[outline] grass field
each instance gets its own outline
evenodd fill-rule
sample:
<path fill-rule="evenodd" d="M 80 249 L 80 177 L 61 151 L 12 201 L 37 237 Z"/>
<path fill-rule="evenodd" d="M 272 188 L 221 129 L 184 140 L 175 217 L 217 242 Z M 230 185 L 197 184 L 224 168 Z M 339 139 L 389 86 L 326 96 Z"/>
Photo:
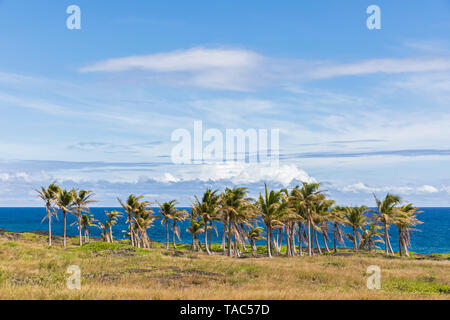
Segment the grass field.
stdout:
<path fill-rule="evenodd" d="M 53 247 L 46 246 L 46 237 L 28 233 L 21 234 L 3 233 L 0 237 L 0 299 L 446 299 L 450 299 L 450 255 L 414 256 L 408 259 L 397 257 L 386 258 L 380 253 L 369 254 L 365 252 L 354 254 L 347 250 L 340 250 L 337 255 L 327 255 L 289 258 L 281 256 L 270 259 L 264 257 L 252 258 L 248 256 L 239 259 L 226 257 L 217 252 L 213 256 L 189 251 L 189 245 L 182 246 L 176 251 L 163 249 L 161 244 L 154 243 L 152 249 L 135 249 L 124 242 L 111 244 L 95 242 L 80 247 L 76 247 L 76 239 L 69 239 L 70 245 L 66 250 L 61 245 L 61 239 L 57 238 Z M 66 289 L 67 269 L 69 265 L 78 265 L 82 273 L 82 290 Z M 381 267 L 381 290 L 369 290 L 366 286 L 366 270 L 371 264 Z M 263 254 L 264 246 L 258 249 Z"/>

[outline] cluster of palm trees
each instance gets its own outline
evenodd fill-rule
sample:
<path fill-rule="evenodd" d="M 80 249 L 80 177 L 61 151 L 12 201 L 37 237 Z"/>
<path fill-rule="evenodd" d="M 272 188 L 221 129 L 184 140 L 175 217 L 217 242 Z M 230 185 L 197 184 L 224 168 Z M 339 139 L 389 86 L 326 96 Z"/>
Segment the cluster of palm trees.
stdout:
<path fill-rule="evenodd" d="M 192 250 L 205 252 L 209 255 L 213 255 L 212 240 L 212 232 L 218 233 L 218 226 L 223 226 L 221 248 L 224 255 L 238 257 L 249 248 L 255 257 L 257 251 L 256 240 L 266 239 L 268 257 L 281 254 L 284 245 L 288 257 L 319 254 L 331 252 L 328 243 L 332 240 L 334 252 L 337 252 L 338 243 L 344 244 L 344 237 L 352 241 L 355 252 L 362 249 L 371 251 L 378 248 L 377 244 L 383 242 L 386 255 L 394 254 L 389 235 L 390 225 L 396 225 L 399 236 L 399 254 L 409 256 L 410 235 L 416 225 L 422 222 L 417 219 L 418 208 L 410 204 L 402 205 L 400 197 L 388 193 L 382 201 L 375 196 L 376 208 L 371 210 L 367 206 L 351 207 L 336 206 L 333 200 L 327 199 L 325 191 L 320 189 L 320 183 L 305 183 L 290 190 L 285 189 L 269 191 L 267 185 L 257 199 L 250 199 L 247 188 L 226 188 L 223 192 L 207 189 L 201 198 L 194 196 L 191 212 L 177 209 L 175 200 L 158 204 L 160 215 L 155 215 L 150 201 L 144 201 L 143 196 L 130 195 L 126 201 L 118 200 L 126 214 L 127 234 L 132 245 L 141 248 L 150 248 L 148 230 L 156 219 L 160 219 L 166 233 L 166 248 L 169 249 L 169 235 L 172 231 L 172 245 L 176 250 L 176 239 L 180 239 L 179 221 L 190 219 L 190 225 L 186 231 L 192 234 Z M 82 229 L 85 233 L 85 241 L 89 241 L 89 227 L 94 226 L 101 227 L 103 239 L 107 242 L 113 242 L 112 226 L 116 224 L 121 213 L 117 211 L 106 212 L 107 220 L 103 223 L 97 221 L 89 213 L 88 204 L 94 202 L 91 191 L 63 190 L 55 182 L 47 188 L 42 188 L 38 191 L 39 197 L 45 201 L 49 223 L 49 245 L 51 245 L 51 218 L 59 207 L 64 217 L 64 245 L 66 245 L 66 214 L 71 213 L 76 216 L 79 230 L 80 246 L 82 242 Z M 351 228 L 352 232 L 344 233 L 343 225 Z M 325 248 L 321 248 L 319 241 L 320 236 Z M 203 233 L 203 244 L 199 239 Z"/>

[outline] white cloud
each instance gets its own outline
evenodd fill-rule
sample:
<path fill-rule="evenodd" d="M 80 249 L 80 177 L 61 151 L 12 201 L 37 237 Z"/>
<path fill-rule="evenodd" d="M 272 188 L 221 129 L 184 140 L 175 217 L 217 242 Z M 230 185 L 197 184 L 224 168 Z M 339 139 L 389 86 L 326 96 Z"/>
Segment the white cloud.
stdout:
<path fill-rule="evenodd" d="M 344 192 L 361 193 L 387 192 L 399 194 L 423 193 L 436 193 L 440 191 L 438 189 L 430 185 L 424 185 L 420 187 L 415 188 L 407 186 L 397 186 L 375 187 L 370 187 L 360 181 L 359 183 L 353 184 L 339 189 Z"/>
<path fill-rule="evenodd" d="M 435 193 L 440 191 L 436 188 L 432 186 L 428 185 L 424 185 L 424 186 L 417 188 L 417 191 L 421 192 L 430 193 Z"/>
<path fill-rule="evenodd" d="M 21 180 L 27 182 L 33 181 L 32 180 L 32 179 L 27 173 L 23 172 L 18 172 L 16 173 L 0 173 L 0 181 L 5 182 L 11 181 L 14 180 Z"/>
<path fill-rule="evenodd" d="M 380 73 L 393 74 L 419 72 L 428 72 L 450 70 L 450 59 L 444 58 L 418 58 L 414 59 L 375 59 L 346 64 L 328 65 L 319 67 L 308 73 L 313 78 L 321 79 L 322 78 L 329 78 L 343 76 L 353 76 Z"/>
<path fill-rule="evenodd" d="M 175 177 L 171 174 L 169 173 L 165 173 L 162 178 L 156 178 L 155 180 L 160 182 L 169 183 L 175 183 L 180 181 L 181 180 Z"/>
<path fill-rule="evenodd" d="M 236 49 L 210 49 L 199 47 L 192 49 L 138 56 L 132 56 L 101 61 L 81 68 L 79 72 L 120 72 L 132 70 L 142 70 L 160 74 L 172 75 L 170 76 L 159 76 L 157 80 L 169 82 L 174 85 L 187 85 L 208 88 L 234 90 L 246 90 L 258 78 L 253 75 L 256 69 L 260 69 L 265 58 L 259 54 L 248 50 Z"/>
<path fill-rule="evenodd" d="M 165 53 L 160 53 L 142 56 L 134 56 L 114 59 L 98 62 L 80 69 L 81 72 L 113 72 L 137 69 L 149 70 L 157 72 L 199 71 L 220 68 L 246 68 L 256 66 L 263 58 L 258 54 L 247 50 L 231 49 L 208 49 L 199 47 L 186 50 L 181 50 Z"/>
<path fill-rule="evenodd" d="M 203 182 L 212 181 L 229 180 L 236 184 L 254 183 L 268 181 L 279 183 L 285 186 L 287 186 L 294 181 L 299 181 L 312 182 L 316 180 L 311 177 L 304 171 L 298 168 L 294 165 L 287 165 L 273 166 L 262 164 L 254 164 L 230 162 L 222 164 L 213 164 L 191 167 L 191 170 L 183 169 L 177 174 L 179 181 L 189 181 L 198 180 Z"/>

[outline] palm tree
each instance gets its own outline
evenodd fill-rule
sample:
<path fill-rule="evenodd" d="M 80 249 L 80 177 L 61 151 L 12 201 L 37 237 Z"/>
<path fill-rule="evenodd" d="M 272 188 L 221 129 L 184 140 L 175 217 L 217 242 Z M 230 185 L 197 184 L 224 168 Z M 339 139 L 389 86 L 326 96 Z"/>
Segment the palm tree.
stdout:
<path fill-rule="evenodd" d="M 168 202 L 164 202 L 163 204 L 159 203 L 158 204 L 160 207 L 160 214 L 162 215 L 161 224 L 165 225 L 166 235 L 166 249 L 169 249 L 169 228 L 170 220 L 172 217 L 174 213 L 177 202 L 176 200 L 173 200 Z"/>
<path fill-rule="evenodd" d="M 85 244 L 86 243 L 88 243 L 90 239 L 90 230 L 89 228 L 93 226 L 96 226 L 94 217 L 91 213 L 90 215 L 86 214 L 82 214 L 81 217 L 81 226 L 84 231 Z"/>
<path fill-rule="evenodd" d="M 417 214 L 422 213 L 412 204 L 404 205 L 398 209 L 395 218 L 395 224 L 398 229 L 399 235 L 399 253 L 402 257 L 402 250 L 407 258 L 409 256 L 408 247 L 410 244 L 410 232 L 414 230 L 413 226 L 423 223 L 417 219 Z"/>
<path fill-rule="evenodd" d="M 264 196 L 260 193 L 258 201 L 258 205 L 263 222 L 266 226 L 267 232 L 267 249 L 268 257 L 272 259 L 271 240 L 271 234 L 273 229 L 282 226 L 282 215 L 284 214 L 287 207 L 287 202 L 281 201 L 283 197 L 281 191 L 277 191 L 271 190 L 269 194 L 267 184 L 265 184 L 265 194 Z"/>
<path fill-rule="evenodd" d="M 306 208 L 302 205 L 301 201 L 295 196 L 297 191 L 299 187 L 297 185 L 291 192 L 289 198 L 289 209 L 292 213 L 293 214 L 298 225 L 298 233 L 299 245 L 298 247 L 300 256 L 303 256 L 302 244 L 303 240 L 302 225 L 303 223 L 307 222 L 308 217 L 307 216 Z"/>
<path fill-rule="evenodd" d="M 256 257 L 256 250 L 257 252 L 256 244 L 256 240 L 264 239 L 263 235 L 262 237 L 263 228 L 261 227 L 255 227 L 250 229 L 249 228 L 247 235 L 248 238 L 251 242 L 252 256 L 255 257 Z"/>
<path fill-rule="evenodd" d="M 307 218 L 307 226 L 308 248 L 308 255 L 312 257 L 312 246 L 311 227 L 314 226 L 314 213 L 313 208 L 316 203 L 321 200 L 325 198 L 324 191 L 320 190 L 320 183 L 309 183 L 303 182 L 302 188 L 296 187 L 293 191 L 293 197 L 299 201 L 302 207 L 303 205 Z"/>
<path fill-rule="evenodd" d="M 179 232 L 179 230 L 177 227 L 177 222 L 186 220 L 189 214 L 188 214 L 186 210 L 181 210 L 175 209 L 171 215 L 172 223 L 173 234 L 172 235 L 173 248 L 176 250 L 176 238 L 177 236 L 179 240 L 181 240 Z"/>
<path fill-rule="evenodd" d="M 343 208 L 345 207 L 338 206 L 334 206 L 330 212 L 330 214 L 329 219 L 332 224 L 333 222 L 333 234 L 334 252 L 337 253 L 337 242 L 338 242 L 342 244 L 344 243 L 343 232 L 340 224 L 344 224 L 345 222 L 343 214 L 345 209 Z"/>
<path fill-rule="evenodd" d="M 118 201 L 127 213 L 127 218 L 126 222 L 129 226 L 129 231 L 130 241 L 132 246 L 138 246 L 138 236 L 135 231 L 136 231 L 135 225 L 135 217 L 137 217 L 139 212 L 151 203 L 147 201 L 142 202 L 143 196 L 137 196 L 130 194 L 125 204 L 120 200 L 122 199 L 117 198 Z"/>
<path fill-rule="evenodd" d="M 109 211 L 105 211 L 106 217 L 107 215 L 108 220 L 109 221 L 105 222 L 105 226 L 109 229 L 109 242 L 113 242 L 114 240 L 113 236 L 112 227 L 118 222 L 118 218 L 122 217 L 122 213 L 116 210 L 115 210 L 108 212 Z"/>
<path fill-rule="evenodd" d="M 234 247 L 235 255 L 238 256 L 239 254 L 238 242 L 243 243 L 243 232 L 242 228 L 239 228 L 238 223 L 244 221 L 252 209 L 250 202 L 250 198 L 246 197 L 247 192 L 247 188 L 237 187 L 232 189 L 226 188 L 220 199 L 221 205 L 221 210 L 224 216 L 224 233 L 225 231 L 225 226 L 228 225 L 226 229 L 227 231 L 227 251 L 228 256 L 232 257 L 232 245 L 231 243 L 232 237 L 234 234 Z M 225 254 L 225 247 L 223 247 L 224 252 Z"/>
<path fill-rule="evenodd" d="M 205 192 L 203 196 L 201 202 L 196 195 L 194 197 L 194 201 L 192 207 L 195 212 L 195 216 L 201 216 L 205 224 L 204 241 L 207 254 L 210 255 L 213 253 L 209 250 L 207 237 L 208 223 L 210 224 L 209 229 L 210 231 L 214 226 L 212 221 L 216 220 L 219 214 L 219 202 L 221 196 L 217 195 L 218 190 L 213 191 L 208 188 Z"/>
<path fill-rule="evenodd" d="M 60 188 L 56 196 L 56 205 L 61 209 L 63 213 L 64 227 L 64 233 L 63 237 L 64 247 L 66 247 L 66 240 L 67 218 L 67 213 L 71 211 L 74 200 L 75 190 L 73 189 L 69 191 L 65 189 Z"/>
<path fill-rule="evenodd" d="M 190 221 L 191 225 L 188 227 L 186 231 L 192 234 L 192 250 L 197 251 L 195 250 L 201 251 L 201 247 L 199 242 L 197 238 L 198 234 L 199 234 L 205 231 L 204 227 L 204 223 L 202 218 L 197 219 L 192 217 L 191 217 Z M 198 249 L 197 247 L 198 244 Z"/>
<path fill-rule="evenodd" d="M 110 240 L 109 227 L 109 221 L 107 221 L 103 224 L 102 222 L 98 222 L 98 223 L 97 227 L 101 230 L 101 234 L 102 238 L 104 241 L 109 243 L 113 241 Z"/>
<path fill-rule="evenodd" d="M 73 204 L 73 208 L 71 212 L 77 217 L 77 222 L 74 223 L 78 224 L 79 234 L 79 245 L 82 245 L 82 217 L 84 213 L 89 213 L 90 211 L 88 205 L 96 201 L 91 198 L 96 194 L 89 190 L 79 190 L 78 192 L 74 190 L 70 192 L 72 192 L 74 197 Z"/>
<path fill-rule="evenodd" d="M 152 209 L 147 207 L 151 202 L 145 201 L 147 202 L 142 202 L 135 212 L 132 218 L 134 221 L 133 228 L 134 226 L 133 234 L 135 235 L 134 239 L 134 243 L 136 247 L 141 248 L 150 248 L 150 240 L 148 236 L 147 230 L 152 226 L 153 222 L 157 217 L 154 213 Z"/>
<path fill-rule="evenodd" d="M 374 197 L 377 207 L 375 211 L 378 220 L 383 224 L 384 228 L 384 232 L 385 254 L 388 255 L 390 251 L 393 255 L 392 245 L 391 247 L 389 236 L 389 232 L 388 230 L 390 225 L 393 221 L 394 217 L 396 213 L 396 206 L 401 203 L 401 197 L 388 193 L 383 201 L 380 201 L 374 194 Z"/>
<path fill-rule="evenodd" d="M 364 249 L 368 249 L 370 253 L 373 249 L 377 249 L 376 243 L 384 241 L 380 240 L 384 237 L 383 236 L 381 231 L 382 227 L 378 225 L 373 221 L 371 221 L 368 226 L 367 228 L 363 227 L 363 232 L 361 236 L 361 241 L 359 247 L 359 248 Z"/>
<path fill-rule="evenodd" d="M 343 213 L 346 224 L 352 227 L 353 235 L 349 238 L 353 239 L 354 246 L 354 250 L 357 251 L 358 249 L 358 245 L 357 241 L 359 234 L 358 229 L 363 227 L 367 223 L 367 218 L 365 215 L 368 209 L 366 206 L 362 206 L 358 207 L 346 207 Z"/>
<path fill-rule="evenodd" d="M 55 211 L 51 211 L 56 198 L 56 195 L 60 189 L 56 182 L 52 182 L 47 188 L 45 188 L 41 186 L 41 190 L 36 190 L 37 194 L 38 192 L 38 197 L 44 201 L 45 202 L 46 210 L 46 215 L 41 222 L 41 223 L 47 219 L 48 219 L 48 224 L 49 234 L 48 245 L 52 247 L 52 231 L 51 227 L 52 217 L 55 213 Z"/>

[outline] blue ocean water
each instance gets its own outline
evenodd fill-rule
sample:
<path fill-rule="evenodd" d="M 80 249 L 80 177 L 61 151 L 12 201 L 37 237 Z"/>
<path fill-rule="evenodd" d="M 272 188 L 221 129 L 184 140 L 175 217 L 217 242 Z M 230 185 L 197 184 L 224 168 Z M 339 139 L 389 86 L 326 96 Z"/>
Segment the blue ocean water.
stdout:
<path fill-rule="evenodd" d="M 434 208 L 421 208 L 422 212 L 419 216 L 419 220 L 425 222 L 417 227 L 418 231 L 416 231 L 412 234 L 411 245 L 411 251 L 419 253 L 445 253 L 450 252 L 450 208 Z M 41 230 L 46 231 L 48 227 L 47 221 L 41 222 L 45 214 L 45 208 L 0 208 L 0 227 L 9 231 L 24 232 Z M 164 227 L 161 225 L 160 220 L 156 220 L 148 232 L 151 239 L 154 240 L 164 242 L 166 237 Z M 180 230 L 181 242 L 186 243 L 190 243 L 193 237 L 186 230 L 191 223 L 187 220 L 180 224 Z M 106 221 L 105 210 L 115 210 L 124 211 L 120 208 L 97 208 L 91 208 L 91 212 L 98 221 Z M 115 239 L 124 239 L 125 237 L 122 230 L 126 230 L 125 217 L 122 217 L 113 230 Z M 58 213 L 58 219 L 53 219 L 52 232 L 56 235 L 63 235 L 63 221 L 62 214 Z M 68 235 L 75 236 L 79 234 L 76 226 L 69 225 L 76 220 L 73 215 L 68 214 Z M 393 225 L 390 230 L 391 242 L 394 250 L 398 250 L 397 229 Z M 212 236 L 213 242 L 221 242 L 223 224 L 217 223 L 218 235 L 213 232 Z M 95 237 L 100 237 L 100 230 L 97 228 L 91 228 L 91 235 Z M 348 242 L 345 246 L 352 247 L 352 244 Z M 265 244 L 262 239 L 258 244 Z M 158 214 L 158 209 L 154 208 L 155 213 Z M 329 246 L 332 245 L 330 240 Z M 202 235 L 199 239 L 203 239 Z M 189 208 L 184 208 L 189 211 Z"/>

